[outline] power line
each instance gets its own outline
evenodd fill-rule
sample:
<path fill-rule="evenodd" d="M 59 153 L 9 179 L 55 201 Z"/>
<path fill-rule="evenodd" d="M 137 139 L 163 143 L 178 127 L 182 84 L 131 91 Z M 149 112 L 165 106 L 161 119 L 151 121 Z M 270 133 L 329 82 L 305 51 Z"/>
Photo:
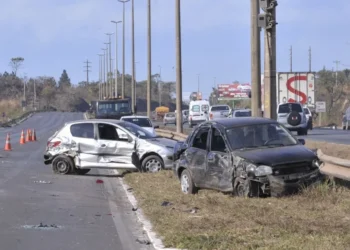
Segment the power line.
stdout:
<path fill-rule="evenodd" d="M 91 64 L 91 62 L 87 60 L 83 63 L 85 64 L 84 68 L 85 68 L 84 72 L 86 72 L 86 78 L 87 76 L 86 80 L 86 84 L 89 84 L 89 72 L 91 72 L 90 68 L 92 67 L 88 64 Z"/>

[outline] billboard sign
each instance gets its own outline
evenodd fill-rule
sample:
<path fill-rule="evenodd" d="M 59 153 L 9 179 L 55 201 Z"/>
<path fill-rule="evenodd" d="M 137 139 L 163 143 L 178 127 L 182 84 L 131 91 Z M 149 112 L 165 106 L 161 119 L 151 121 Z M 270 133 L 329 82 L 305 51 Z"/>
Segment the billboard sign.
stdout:
<path fill-rule="evenodd" d="M 249 92 L 251 91 L 251 87 L 250 83 L 233 83 L 231 84 L 219 84 L 217 85 L 218 93 L 218 100 L 234 100 L 249 99 Z"/>

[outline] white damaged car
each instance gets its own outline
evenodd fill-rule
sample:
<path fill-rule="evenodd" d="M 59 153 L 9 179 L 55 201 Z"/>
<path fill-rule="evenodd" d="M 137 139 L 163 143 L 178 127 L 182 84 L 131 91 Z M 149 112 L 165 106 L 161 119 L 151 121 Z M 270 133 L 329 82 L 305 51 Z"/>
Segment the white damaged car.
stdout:
<path fill-rule="evenodd" d="M 124 121 L 116 120 L 84 120 L 71 122 L 67 123 L 48 140 L 46 150 L 44 154 L 44 163 L 47 165 L 51 164 L 54 172 L 60 174 L 68 174 L 72 173 L 85 174 L 92 168 L 109 169 L 133 169 L 142 172 L 156 172 L 162 169 L 171 169 L 173 162 L 173 151 L 176 141 L 169 139 L 160 137 L 153 134 L 138 125 Z"/>

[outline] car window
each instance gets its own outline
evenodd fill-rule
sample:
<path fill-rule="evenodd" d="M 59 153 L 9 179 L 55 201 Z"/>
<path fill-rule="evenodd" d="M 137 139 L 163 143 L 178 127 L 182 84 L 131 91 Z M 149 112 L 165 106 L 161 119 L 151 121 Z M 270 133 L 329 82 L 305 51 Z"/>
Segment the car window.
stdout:
<path fill-rule="evenodd" d="M 278 113 L 284 114 L 289 113 L 293 111 L 295 111 L 299 113 L 303 112 L 303 111 L 300 104 L 294 103 L 285 103 L 287 104 L 282 104 L 279 106 Z"/>
<path fill-rule="evenodd" d="M 147 139 L 156 138 L 157 136 L 152 133 L 151 133 L 145 129 L 135 124 L 128 122 L 122 122 L 118 123 L 119 126 L 125 129 L 137 137 L 143 139 Z"/>
<path fill-rule="evenodd" d="M 227 106 L 212 106 L 211 109 L 211 111 L 228 111 L 229 109 L 229 107 Z"/>
<path fill-rule="evenodd" d="M 70 130 L 71 133 L 73 137 L 84 138 L 94 139 L 94 127 L 92 123 L 81 123 L 79 124 L 75 124 L 71 125 Z"/>
<path fill-rule="evenodd" d="M 193 105 L 192 107 L 192 111 L 195 112 L 200 112 L 200 106 L 198 105 Z"/>
<path fill-rule="evenodd" d="M 306 114 L 310 114 L 309 110 L 306 108 L 304 108 L 305 115 Z"/>
<path fill-rule="evenodd" d="M 122 120 L 133 123 L 141 127 L 153 127 L 151 121 L 147 118 L 123 118 Z"/>
<path fill-rule="evenodd" d="M 99 139 L 104 140 L 119 140 L 118 134 L 117 133 L 115 125 L 114 127 L 113 125 L 100 123 L 98 126 Z"/>
<path fill-rule="evenodd" d="M 211 151 L 226 152 L 226 147 L 225 142 L 223 138 L 218 129 L 214 128 L 212 129 L 211 146 Z"/>
<path fill-rule="evenodd" d="M 202 112 L 203 110 L 204 112 L 209 110 L 209 105 L 202 105 L 201 108 Z"/>
<path fill-rule="evenodd" d="M 298 144 L 297 140 L 293 136 L 290 132 L 281 125 L 277 123 L 271 123 L 267 124 L 250 125 L 231 128 L 226 130 L 228 140 L 233 150 L 251 148 L 289 146 Z"/>
<path fill-rule="evenodd" d="M 251 111 L 235 111 L 234 116 L 237 117 L 250 117 L 251 115 Z"/>
<path fill-rule="evenodd" d="M 116 130 L 119 140 L 123 140 L 127 141 L 128 139 L 128 134 L 126 132 L 119 128 L 116 128 Z"/>
<path fill-rule="evenodd" d="M 209 130 L 209 128 L 200 128 L 194 137 L 192 145 L 192 147 L 205 150 L 207 149 L 207 141 Z"/>
<path fill-rule="evenodd" d="M 173 113 L 168 113 L 167 112 L 166 117 L 170 117 L 171 118 L 175 117 L 175 114 Z"/>

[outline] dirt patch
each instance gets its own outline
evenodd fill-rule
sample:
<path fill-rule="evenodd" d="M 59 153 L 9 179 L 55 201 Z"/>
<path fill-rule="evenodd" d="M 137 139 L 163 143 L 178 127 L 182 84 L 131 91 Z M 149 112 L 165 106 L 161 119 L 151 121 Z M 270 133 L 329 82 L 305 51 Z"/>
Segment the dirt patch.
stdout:
<path fill-rule="evenodd" d="M 161 236 L 166 247 L 193 249 L 291 249 L 350 249 L 350 217 L 348 212 L 350 208 L 350 191 L 342 187 L 332 188 L 326 185 L 321 185 L 315 188 L 306 189 L 299 195 L 284 198 L 248 199 L 234 197 L 213 191 L 201 190 L 195 195 L 186 195 L 181 192 L 179 181 L 172 171 L 162 171 L 156 174 L 134 173 L 124 176 L 126 182 L 132 189 L 138 201 L 140 207 L 152 223 L 156 232 Z"/>
<path fill-rule="evenodd" d="M 350 160 L 350 153 L 349 155 L 350 149 L 350 145 L 338 144 L 333 143 L 316 141 L 306 140 L 306 146 L 311 149 L 316 149 L 314 148 L 321 149 L 324 154 L 331 156 Z"/>

